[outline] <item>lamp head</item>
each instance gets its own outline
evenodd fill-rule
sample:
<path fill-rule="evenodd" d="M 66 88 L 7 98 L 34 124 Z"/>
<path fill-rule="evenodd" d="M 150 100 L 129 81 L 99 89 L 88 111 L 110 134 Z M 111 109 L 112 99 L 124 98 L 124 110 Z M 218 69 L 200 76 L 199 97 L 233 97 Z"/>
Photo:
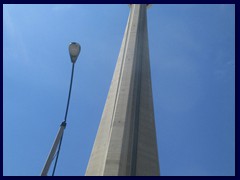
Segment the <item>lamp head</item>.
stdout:
<path fill-rule="evenodd" d="M 73 63 L 75 63 L 79 55 L 81 48 L 80 44 L 75 42 L 71 42 L 69 46 L 69 52 L 72 64 Z"/>

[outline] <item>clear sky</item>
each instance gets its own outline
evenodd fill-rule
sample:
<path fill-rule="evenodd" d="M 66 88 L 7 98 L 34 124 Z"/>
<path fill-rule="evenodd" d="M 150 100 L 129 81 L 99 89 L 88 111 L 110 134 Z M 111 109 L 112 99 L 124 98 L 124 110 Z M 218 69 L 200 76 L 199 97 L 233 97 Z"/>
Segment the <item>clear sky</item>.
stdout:
<path fill-rule="evenodd" d="M 57 169 L 55 175 L 84 175 L 104 106 L 123 36 L 129 13 L 129 8 L 126 4 L 114 5 L 3 5 L 3 136 L 3 175 L 39 175 L 42 169 L 60 125 L 64 117 L 70 80 L 71 64 L 68 52 L 68 46 L 70 42 L 75 41 L 81 44 L 82 50 L 75 66 L 75 72 L 67 126 L 65 132 Z M 235 5 L 153 5 L 148 11 L 148 25 L 151 67 L 155 115 L 161 175 L 165 176 L 180 175 L 235 175 Z"/>

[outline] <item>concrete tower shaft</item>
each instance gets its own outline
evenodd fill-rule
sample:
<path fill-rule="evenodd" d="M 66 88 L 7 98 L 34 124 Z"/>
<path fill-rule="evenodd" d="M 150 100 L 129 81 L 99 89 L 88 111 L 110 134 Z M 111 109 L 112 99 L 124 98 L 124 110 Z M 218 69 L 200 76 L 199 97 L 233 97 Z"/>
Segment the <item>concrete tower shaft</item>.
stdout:
<path fill-rule="evenodd" d="M 85 175 L 125 176 L 126 175 L 153 175 L 157 176 L 160 174 L 155 126 L 150 68 L 148 40 L 147 21 L 147 4 L 131 4 L 130 13 L 120 51 L 114 73 L 110 88 L 104 109 L 94 145 Z"/>

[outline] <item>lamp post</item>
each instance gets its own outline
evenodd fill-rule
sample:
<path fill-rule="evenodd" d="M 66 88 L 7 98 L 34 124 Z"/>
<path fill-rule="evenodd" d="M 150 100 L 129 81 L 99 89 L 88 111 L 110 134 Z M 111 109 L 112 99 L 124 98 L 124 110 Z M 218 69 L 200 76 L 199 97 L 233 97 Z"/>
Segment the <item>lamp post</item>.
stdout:
<path fill-rule="evenodd" d="M 64 120 L 61 124 L 58 132 L 52 147 L 47 159 L 47 160 L 41 173 L 41 176 L 47 176 L 48 172 L 52 162 L 54 159 L 56 157 L 52 174 L 53 177 L 56 169 L 56 168 L 60 151 L 65 127 L 66 127 L 66 124 L 69 106 L 71 94 L 72 84 L 73 80 L 74 68 L 75 63 L 79 55 L 81 48 L 81 47 L 78 43 L 74 42 L 71 42 L 69 46 L 69 52 L 72 64 L 72 69 L 70 85 L 68 98 L 66 110 Z M 58 148 L 58 150 L 56 149 Z M 57 150 L 57 153 L 56 151 Z"/>

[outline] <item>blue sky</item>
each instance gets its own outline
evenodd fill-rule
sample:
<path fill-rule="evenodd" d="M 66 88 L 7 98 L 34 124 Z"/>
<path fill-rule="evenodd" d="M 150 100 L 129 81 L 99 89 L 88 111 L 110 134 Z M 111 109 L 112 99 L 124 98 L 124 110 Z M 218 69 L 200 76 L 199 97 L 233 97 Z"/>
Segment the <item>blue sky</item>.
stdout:
<path fill-rule="evenodd" d="M 3 175 L 39 175 L 42 169 L 59 127 L 64 117 L 70 80 L 71 66 L 68 48 L 70 42 L 75 41 L 81 44 L 82 50 L 75 66 L 75 72 L 67 126 L 59 159 L 56 175 L 84 175 L 104 106 L 119 51 L 129 12 L 129 8 L 126 4 L 114 5 L 49 5 L 5 5 L 3 7 L 3 137 Z M 162 5 L 153 5 L 148 11 L 148 25 L 151 67 L 155 115 L 161 175 L 165 176 L 192 175 L 235 175 L 235 5 L 220 4 L 212 5 Z"/>

